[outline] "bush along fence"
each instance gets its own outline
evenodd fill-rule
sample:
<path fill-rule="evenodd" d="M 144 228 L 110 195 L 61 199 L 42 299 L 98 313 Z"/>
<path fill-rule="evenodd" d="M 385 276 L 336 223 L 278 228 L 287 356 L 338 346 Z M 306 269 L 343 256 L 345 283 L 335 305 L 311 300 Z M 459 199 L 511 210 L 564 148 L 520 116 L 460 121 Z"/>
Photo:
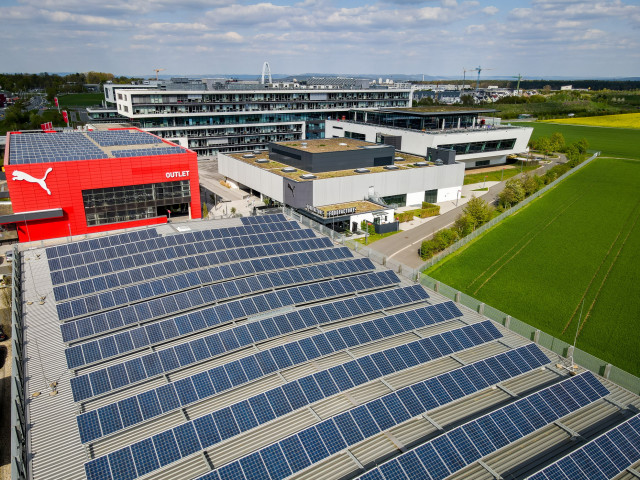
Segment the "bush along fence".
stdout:
<path fill-rule="evenodd" d="M 420 271 L 426 270 L 442 260 L 447 256 L 456 251 L 519 210 L 561 182 L 566 178 L 587 165 L 601 154 L 597 152 L 586 160 L 578 164 L 547 185 L 523 200 L 519 203 L 508 209 L 470 233 L 431 257 L 420 269 Z"/>

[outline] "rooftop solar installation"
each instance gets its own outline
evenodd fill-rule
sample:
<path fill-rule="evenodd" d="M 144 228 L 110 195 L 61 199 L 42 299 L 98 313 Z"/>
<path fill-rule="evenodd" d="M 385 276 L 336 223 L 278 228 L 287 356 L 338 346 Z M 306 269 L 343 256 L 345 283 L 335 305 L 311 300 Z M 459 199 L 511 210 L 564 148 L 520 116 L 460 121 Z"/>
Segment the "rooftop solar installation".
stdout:
<path fill-rule="evenodd" d="M 108 158 L 107 154 L 80 132 L 71 133 L 50 133 L 10 134 L 9 165 L 57 162 Z"/>
<path fill-rule="evenodd" d="M 385 268 L 280 214 L 190 223 L 188 233 L 164 225 L 24 251 L 16 261 L 23 265 L 23 311 L 27 374 L 29 438 L 31 478 L 59 478 L 62 464 L 65 478 L 94 480 L 335 478 L 394 479 L 495 478 L 531 478 L 537 480 L 577 478 L 613 478 L 640 463 L 638 417 L 640 398 L 585 370 L 567 371 L 557 356 L 480 315 Z M 30 396 L 56 381 L 57 395 Z"/>
<path fill-rule="evenodd" d="M 9 165 L 74 161 L 154 155 L 167 155 L 184 153 L 188 150 L 181 147 L 168 145 L 159 138 L 145 132 L 134 130 L 117 130 L 113 131 L 83 132 L 80 131 L 37 133 L 11 133 L 9 139 Z M 138 146 L 139 148 L 112 149 L 120 146 Z"/>
<path fill-rule="evenodd" d="M 97 131 L 87 132 L 87 135 L 93 140 L 101 146 L 141 145 L 156 144 L 160 144 L 164 143 L 161 139 L 149 134 L 135 130 L 117 130 L 115 131 Z"/>

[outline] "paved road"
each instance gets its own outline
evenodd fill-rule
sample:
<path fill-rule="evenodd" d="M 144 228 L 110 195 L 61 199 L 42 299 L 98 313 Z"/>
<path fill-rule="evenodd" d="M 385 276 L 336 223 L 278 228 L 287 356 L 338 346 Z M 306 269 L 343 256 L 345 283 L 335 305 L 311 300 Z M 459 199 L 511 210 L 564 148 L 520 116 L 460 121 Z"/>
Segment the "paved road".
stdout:
<path fill-rule="evenodd" d="M 432 220 L 417 227 L 377 241 L 369 247 L 396 262 L 406 265 L 412 268 L 419 268 L 424 262 L 420 257 L 418 253 L 421 242 L 430 238 L 434 233 L 443 228 L 450 226 L 463 211 L 464 204 L 443 214 Z M 506 181 L 497 184 L 490 188 L 487 193 L 481 197 L 491 204 L 496 204 L 498 196 L 504 187 Z M 562 158 L 542 167 L 533 172 L 541 176 L 547 170 L 558 163 L 562 163 L 566 160 Z"/>

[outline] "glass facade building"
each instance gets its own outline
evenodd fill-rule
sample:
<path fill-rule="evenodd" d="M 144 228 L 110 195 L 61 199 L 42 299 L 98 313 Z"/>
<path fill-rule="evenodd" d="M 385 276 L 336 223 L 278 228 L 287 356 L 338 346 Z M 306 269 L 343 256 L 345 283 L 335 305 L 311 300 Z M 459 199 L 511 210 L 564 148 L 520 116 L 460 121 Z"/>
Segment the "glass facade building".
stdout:
<path fill-rule="evenodd" d="M 158 216 L 158 207 L 163 207 L 190 203 L 191 197 L 189 180 L 178 181 L 115 187 L 86 190 L 82 192 L 87 225 L 92 226 L 121 222 L 146 219 Z"/>

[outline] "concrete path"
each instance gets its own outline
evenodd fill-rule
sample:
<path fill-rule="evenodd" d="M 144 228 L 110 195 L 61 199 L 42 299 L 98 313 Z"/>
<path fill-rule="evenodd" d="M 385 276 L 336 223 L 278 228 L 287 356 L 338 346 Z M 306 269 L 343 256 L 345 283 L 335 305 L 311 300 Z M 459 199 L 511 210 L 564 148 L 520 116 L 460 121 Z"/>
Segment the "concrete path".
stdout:
<path fill-rule="evenodd" d="M 395 262 L 401 263 L 415 269 L 425 264 L 418 254 L 421 242 L 430 238 L 438 230 L 451 226 L 459 215 L 463 213 L 464 205 L 471 197 L 470 189 L 466 190 L 470 195 L 465 194 L 465 187 L 472 187 L 468 185 L 463 187 L 462 195 L 466 197 L 463 204 L 461 200 L 456 208 L 455 202 L 444 202 L 441 206 L 441 214 L 426 221 L 416 227 L 377 241 L 368 247 L 391 259 Z M 475 194 L 482 194 L 482 198 L 491 204 L 496 204 L 499 193 L 504 189 L 505 182 L 487 182 L 487 185 L 492 184 L 487 192 L 471 192 Z M 553 161 L 532 172 L 540 176 L 553 166 L 559 163 L 563 163 L 566 159 L 562 158 Z M 476 183 L 473 188 L 479 188 Z"/>

